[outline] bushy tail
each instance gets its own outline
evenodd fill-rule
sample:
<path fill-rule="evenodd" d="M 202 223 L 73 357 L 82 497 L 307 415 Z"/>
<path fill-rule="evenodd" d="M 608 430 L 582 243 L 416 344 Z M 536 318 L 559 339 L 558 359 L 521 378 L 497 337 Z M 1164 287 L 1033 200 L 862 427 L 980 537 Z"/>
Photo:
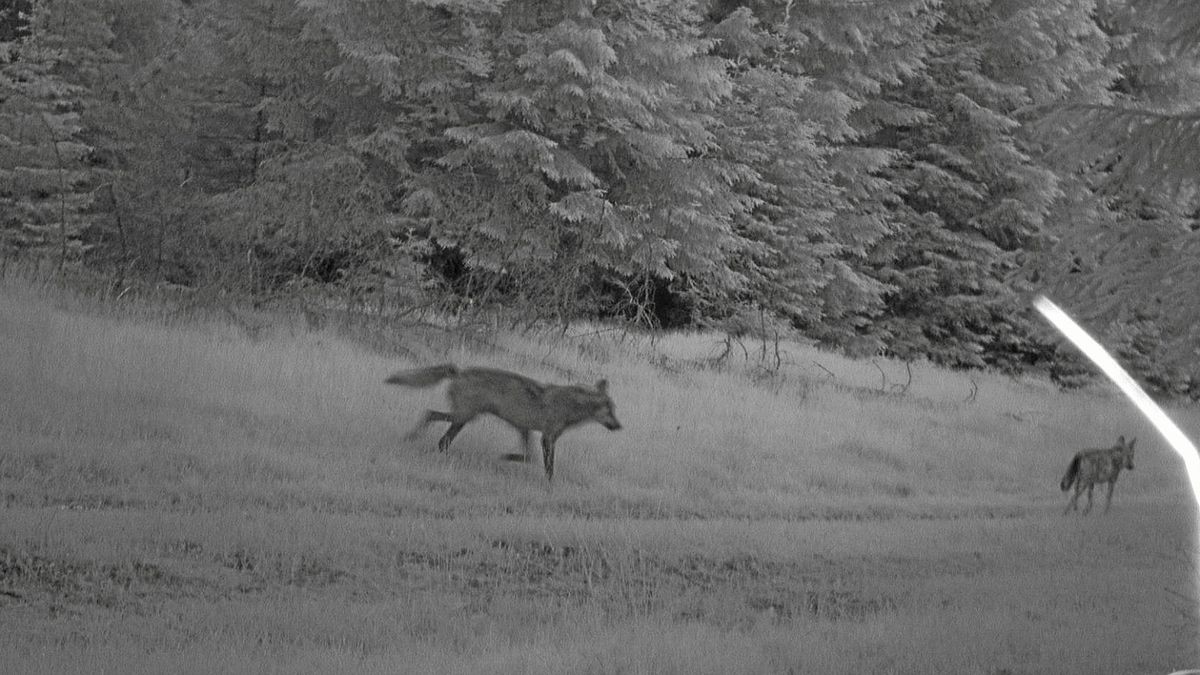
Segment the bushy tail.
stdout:
<path fill-rule="evenodd" d="M 1060 483 L 1060 487 L 1063 491 L 1067 491 L 1075 480 L 1079 471 L 1081 460 L 1081 456 L 1076 454 L 1070 464 Z"/>
<path fill-rule="evenodd" d="M 445 379 L 455 377 L 459 371 L 453 364 L 443 364 L 436 366 L 396 372 L 385 380 L 385 383 L 411 387 L 427 387 L 435 385 Z"/>

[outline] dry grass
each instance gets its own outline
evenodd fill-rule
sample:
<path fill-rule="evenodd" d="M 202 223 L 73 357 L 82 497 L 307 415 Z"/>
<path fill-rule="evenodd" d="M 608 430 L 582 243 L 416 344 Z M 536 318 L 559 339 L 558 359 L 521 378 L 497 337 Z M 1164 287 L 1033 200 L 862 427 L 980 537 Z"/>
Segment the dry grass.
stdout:
<path fill-rule="evenodd" d="M 331 331 L 309 332 L 286 320 L 248 329 L 236 320 L 166 321 L 152 304 L 117 308 L 9 280 L 0 287 L 0 383 L 0 458 L 0 672 L 893 672 L 897 673 L 1158 672 L 1198 665 L 1193 512 L 1179 462 L 1123 402 L 1102 390 L 1065 394 L 1042 382 L 914 367 L 910 384 L 903 364 L 852 361 L 797 345 L 784 345 L 784 367 L 764 379 L 751 358 L 714 367 L 705 360 L 721 348 L 711 335 L 681 335 L 651 341 L 584 329 L 567 339 L 500 335 L 484 350 L 457 333 L 403 330 L 370 339 L 420 360 L 492 365 L 560 383 L 608 377 L 623 432 L 587 426 L 560 439 L 555 484 L 548 486 L 539 467 L 502 461 L 519 440 L 498 422 L 473 423 L 446 454 L 432 452 L 437 433 L 411 443 L 401 438 L 425 407 L 441 406 L 441 392 L 386 388 L 382 378 L 414 361 L 381 355 Z M 1065 518 L 1057 482 L 1074 448 L 1110 444 L 1118 434 L 1139 436 L 1137 470 L 1122 479 L 1109 517 Z M 1194 434 L 1200 427 L 1195 409 L 1175 413 Z"/>

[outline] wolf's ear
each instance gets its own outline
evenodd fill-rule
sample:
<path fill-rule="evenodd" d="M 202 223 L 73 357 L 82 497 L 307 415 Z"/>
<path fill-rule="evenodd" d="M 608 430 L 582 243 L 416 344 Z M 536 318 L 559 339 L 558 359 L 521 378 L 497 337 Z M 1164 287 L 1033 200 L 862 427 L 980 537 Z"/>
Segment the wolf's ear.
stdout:
<path fill-rule="evenodd" d="M 601 379 L 597 381 L 596 386 L 597 391 L 603 394 L 607 394 L 607 379 Z"/>
<path fill-rule="evenodd" d="M 1121 446 L 1125 446 L 1126 444 L 1124 435 L 1120 435 L 1118 439 L 1118 441 Z"/>
<path fill-rule="evenodd" d="M 1136 436 L 1129 442 L 1127 447 L 1131 450 L 1132 450 L 1137 440 Z"/>

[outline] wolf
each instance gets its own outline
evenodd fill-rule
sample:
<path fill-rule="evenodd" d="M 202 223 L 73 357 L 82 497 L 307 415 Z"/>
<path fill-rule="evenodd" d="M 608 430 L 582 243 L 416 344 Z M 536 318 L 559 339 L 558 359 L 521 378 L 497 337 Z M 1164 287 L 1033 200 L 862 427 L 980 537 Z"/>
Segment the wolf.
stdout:
<path fill-rule="evenodd" d="M 1126 443 L 1124 436 L 1120 436 L 1117 445 L 1109 448 L 1087 449 L 1077 452 L 1071 461 L 1065 474 L 1060 482 L 1061 489 L 1066 492 L 1074 483 L 1075 491 L 1063 513 L 1078 509 L 1078 500 L 1083 491 L 1087 489 L 1088 501 L 1083 513 L 1088 514 L 1092 507 L 1092 490 L 1097 483 L 1108 483 L 1105 513 L 1110 509 L 1114 486 L 1122 469 L 1133 470 L 1133 465 L 1135 438 Z"/>
<path fill-rule="evenodd" d="M 450 426 L 438 442 L 438 451 L 446 451 L 453 440 L 466 424 L 481 414 L 490 413 L 514 427 L 521 435 L 525 461 L 530 461 L 530 431 L 540 431 L 545 473 L 548 480 L 553 480 L 555 442 L 565 430 L 586 422 L 594 421 L 613 431 L 623 428 L 615 416 L 613 403 L 607 392 L 607 381 L 601 378 L 593 387 L 544 384 L 513 372 L 486 368 L 458 368 L 451 363 L 397 372 L 384 381 L 389 384 L 420 388 L 433 386 L 444 380 L 451 380 L 447 391 L 451 409 L 450 413 L 427 410 L 421 422 L 406 436 L 412 440 L 433 422 L 450 422 Z"/>

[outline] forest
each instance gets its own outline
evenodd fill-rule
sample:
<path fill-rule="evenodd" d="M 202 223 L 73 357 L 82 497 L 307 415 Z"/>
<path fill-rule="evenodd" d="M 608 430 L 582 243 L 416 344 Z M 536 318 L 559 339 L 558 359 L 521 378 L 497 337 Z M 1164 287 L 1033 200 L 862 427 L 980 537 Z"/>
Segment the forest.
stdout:
<path fill-rule="evenodd" d="M 1089 377 L 1081 362 L 1029 310 L 1034 293 L 1046 293 L 1088 324 L 1148 386 L 1163 396 L 1200 398 L 1200 225 L 1194 169 L 1200 162 L 1200 13 L 1190 0 L 356 0 L 2 0 L 0 14 L 0 262 L 100 280 L 112 297 L 158 288 L 214 302 L 230 297 L 395 315 L 432 311 L 465 321 L 494 312 L 518 326 L 594 319 L 650 329 L 703 328 L 766 340 L 797 335 L 823 348 L 1004 373 L 1037 370 L 1068 386 Z"/>

